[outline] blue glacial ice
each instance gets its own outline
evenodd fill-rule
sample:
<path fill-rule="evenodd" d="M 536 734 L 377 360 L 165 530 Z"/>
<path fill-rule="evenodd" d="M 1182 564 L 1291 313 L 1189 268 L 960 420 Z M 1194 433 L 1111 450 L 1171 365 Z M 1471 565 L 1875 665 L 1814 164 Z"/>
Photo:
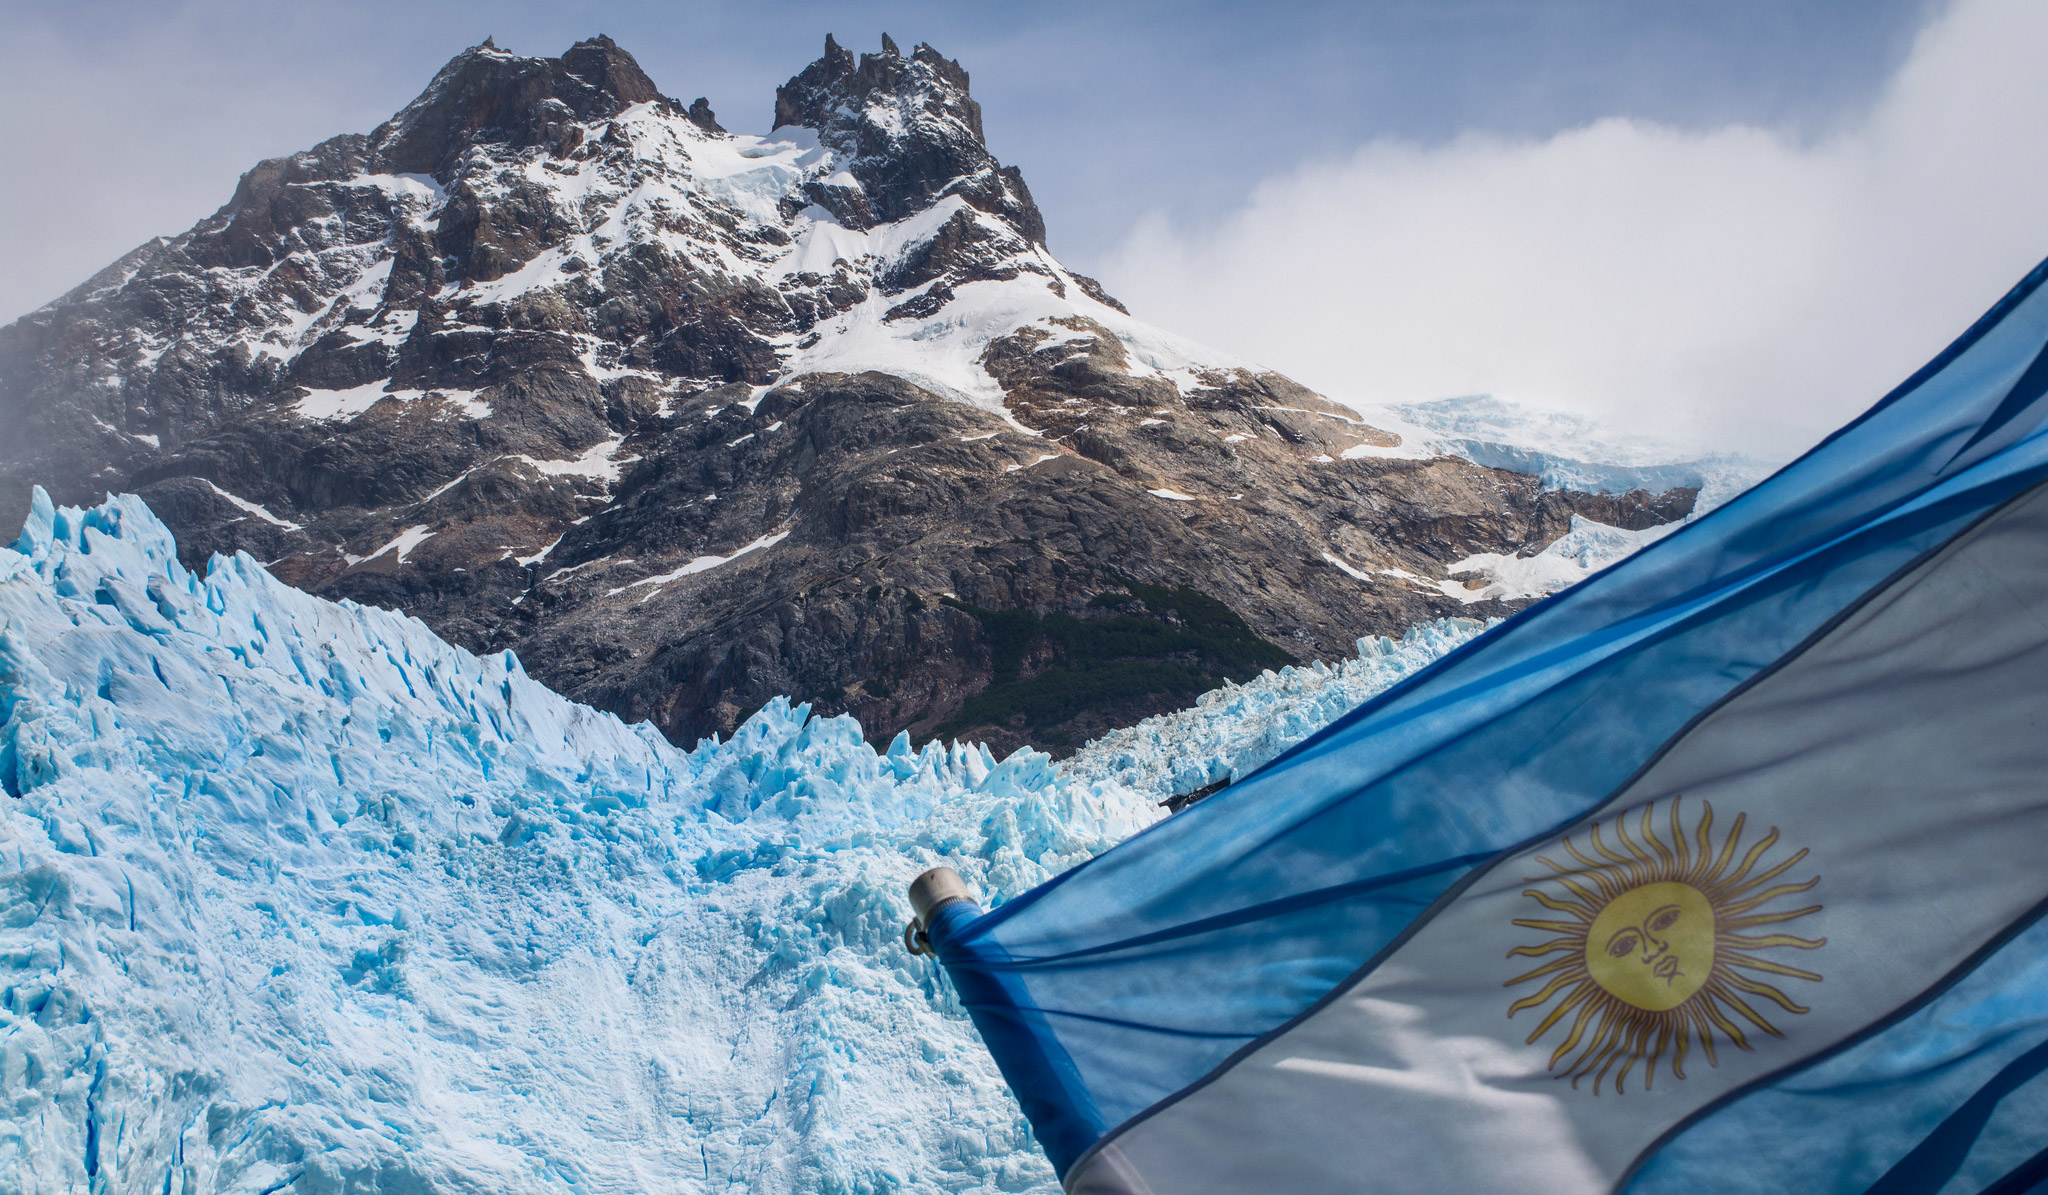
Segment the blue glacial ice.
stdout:
<path fill-rule="evenodd" d="M 1638 488 L 1657 493 L 1676 487 L 1699 488 L 1696 515 L 1711 510 L 1768 475 L 1775 466 L 1752 457 L 1726 453 L 1706 453 L 1644 437 L 1615 437 L 1596 421 L 1581 415 L 1508 402 L 1486 394 L 1375 407 L 1367 417 L 1436 451 L 1462 457 L 1480 465 L 1539 477 L 1546 487 L 1618 493 Z"/>
<path fill-rule="evenodd" d="M 1143 828 L 1175 786 L 1241 773 L 1471 634 L 1478 623 L 1448 623 L 1362 646 L 1359 660 L 1271 674 L 1102 741 L 1064 768 L 1028 749 L 997 763 L 982 746 L 869 747 L 855 722 L 773 701 L 732 737 L 687 751 L 545 690 L 507 653 L 480 658 L 446 644 L 409 616 L 310 597 L 273 579 L 251 557 L 215 558 L 203 578 L 179 566 L 170 534 L 137 498 L 56 510 L 39 490 L 26 530 L 0 563 L 0 1191 L 27 1192 L 1056 1191 L 1015 1105 L 935 967 L 901 949 L 905 882 L 925 866 L 948 862 L 997 903 Z"/>
<path fill-rule="evenodd" d="M 1086 745 L 1060 767 L 1070 780 L 1113 783 L 1159 801 L 1221 782 L 1238 780 L 1376 693 L 1468 641 L 1493 623 L 1464 619 L 1442 619 L 1410 629 L 1401 639 L 1371 638 L 1357 640 L 1358 656 L 1331 665 L 1321 662 L 1269 671 L 1243 684 L 1230 683 L 1202 695 L 1191 708 L 1149 718 L 1131 727 L 1114 730 Z"/>

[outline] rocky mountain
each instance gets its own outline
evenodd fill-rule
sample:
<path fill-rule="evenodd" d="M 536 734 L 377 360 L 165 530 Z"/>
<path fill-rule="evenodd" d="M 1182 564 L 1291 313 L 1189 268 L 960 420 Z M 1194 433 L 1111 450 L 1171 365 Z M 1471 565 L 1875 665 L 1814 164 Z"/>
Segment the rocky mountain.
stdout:
<path fill-rule="evenodd" d="M 724 731 L 778 693 L 856 714 L 872 736 L 968 736 L 1058 750 L 1277 663 L 1348 655 L 1354 640 L 1452 613 L 1507 614 L 1515 605 L 1475 562 L 1532 555 L 1584 520 L 1637 531 L 1685 515 L 1695 492 L 1585 494 L 1429 451 L 1278 375 L 1152 328 L 1048 252 L 1044 222 L 1021 175 L 989 153 L 966 71 L 927 45 L 856 56 L 835 42 L 777 92 L 770 133 L 729 134 L 702 98 L 689 106 L 662 95 L 629 54 L 602 36 L 548 59 L 517 56 L 486 42 L 455 57 L 411 104 L 368 135 L 347 134 L 250 170 L 225 206 L 182 235 L 149 241 L 59 300 L 0 330 L 0 486 L 17 506 L 35 481 L 68 503 L 134 490 L 172 526 L 188 559 L 244 549 L 303 590 L 406 610 L 471 650 L 515 648 L 533 675 L 567 696 L 656 724 L 679 744 Z"/>

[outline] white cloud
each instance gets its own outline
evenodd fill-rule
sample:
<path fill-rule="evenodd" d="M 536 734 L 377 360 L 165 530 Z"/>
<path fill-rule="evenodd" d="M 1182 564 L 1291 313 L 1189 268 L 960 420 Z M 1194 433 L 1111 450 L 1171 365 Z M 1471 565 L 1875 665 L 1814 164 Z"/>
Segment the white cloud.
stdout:
<path fill-rule="evenodd" d="M 1745 126 L 1695 132 L 1616 118 L 1529 142 L 1474 135 L 1434 147 L 1380 141 L 1264 182 L 1243 209 L 1214 227 L 1177 229 L 1156 216 L 1140 223 L 1104 272 L 1111 287 L 1147 318 L 1272 365 L 1341 400 L 1372 403 L 1491 391 L 1671 438 L 1776 455 L 1790 454 L 1868 405 L 1946 344 L 2048 252 L 2048 78 L 2036 61 L 2048 37 L 2048 7 L 2025 0 L 1962 0 L 1930 23 L 1870 111 L 1817 141 Z"/>

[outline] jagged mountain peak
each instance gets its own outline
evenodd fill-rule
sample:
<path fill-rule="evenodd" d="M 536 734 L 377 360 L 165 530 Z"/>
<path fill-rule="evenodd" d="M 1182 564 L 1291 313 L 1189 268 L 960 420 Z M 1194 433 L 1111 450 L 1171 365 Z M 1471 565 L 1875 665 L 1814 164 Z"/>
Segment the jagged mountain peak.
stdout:
<path fill-rule="evenodd" d="M 968 71 L 924 42 L 905 57 L 885 33 L 881 53 L 856 56 L 827 34 L 823 55 L 777 90 L 774 128 L 798 126 L 816 130 L 822 143 L 847 159 L 847 170 L 861 183 L 863 203 L 826 204 L 842 218 L 894 221 L 928 207 L 947 194 L 959 194 L 977 209 L 1000 217 L 1035 245 L 1045 243 L 1045 225 L 1019 170 L 1002 166 L 986 147 L 980 104 L 971 97 Z M 855 214 L 863 206 L 872 215 Z"/>
<path fill-rule="evenodd" d="M 440 70 L 422 94 L 369 136 L 370 168 L 386 174 L 428 174 L 447 182 L 461 153 L 477 143 L 502 143 L 516 147 L 540 146 L 565 152 L 575 146 L 562 144 L 574 124 L 613 117 L 634 104 L 659 101 L 681 108 L 665 98 L 630 53 L 603 34 L 578 42 L 557 58 L 528 58 L 499 49 L 491 38 L 459 54 Z"/>
<path fill-rule="evenodd" d="M 979 104 L 970 97 L 970 77 L 958 61 L 946 58 L 927 43 L 919 43 L 906 58 L 889 35 L 883 33 L 881 53 L 856 56 L 827 34 L 823 55 L 778 90 L 773 127 L 795 125 L 823 129 L 832 123 L 841 104 L 857 110 L 882 97 L 920 114 L 957 120 L 977 143 L 984 141 Z"/>

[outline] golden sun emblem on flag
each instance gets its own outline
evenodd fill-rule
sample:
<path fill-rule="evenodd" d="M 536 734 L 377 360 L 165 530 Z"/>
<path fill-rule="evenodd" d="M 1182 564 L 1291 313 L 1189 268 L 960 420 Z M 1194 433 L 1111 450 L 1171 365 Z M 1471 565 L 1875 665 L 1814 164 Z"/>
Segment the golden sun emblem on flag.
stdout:
<path fill-rule="evenodd" d="M 1758 868 L 1780 837 L 1774 827 L 1736 861 L 1746 818 L 1739 814 L 1716 852 L 1712 839 L 1713 807 L 1707 802 L 1689 843 L 1676 797 L 1667 805 L 1670 846 L 1658 836 L 1651 805 L 1644 807 L 1633 839 L 1624 814 L 1607 824 L 1617 843 L 1610 848 L 1598 823 L 1585 834 L 1591 857 L 1567 836 L 1560 844 L 1577 865 L 1568 866 L 1537 856 L 1555 874 L 1530 880 L 1557 885 L 1551 892 L 1528 890 L 1523 893 L 1562 919 L 1515 919 L 1513 925 L 1556 935 L 1542 944 L 1516 947 L 1508 957 L 1559 957 L 1506 982 L 1507 988 L 1547 978 L 1542 989 L 1511 1004 L 1508 1016 L 1558 1000 L 1525 1040 L 1532 1044 L 1570 1015 L 1569 1027 L 1548 1065 L 1575 1088 L 1590 1073 L 1596 1095 L 1613 1067 L 1616 1094 L 1639 1062 L 1646 1090 L 1665 1055 L 1679 1080 L 1695 1038 L 1710 1065 L 1717 1066 L 1716 1034 L 1745 1050 L 1752 1048 L 1744 1027 L 1782 1037 L 1759 1007 L 1764 1001 L 1794 1015 L 1809 1011 L 1758 975 L 1821 981 L 1820 974 L 1761 958 L 1757 952 L 1776 948 L 1819 949 L 1827 940 L 1751 931 L 1816 913 L 1820 904 L 1767 912 L 1766 904 L 1812 889 L 1820 879 L 1772 884 L 1809 854 L 1804 848 L 1760 872 Z"/>

